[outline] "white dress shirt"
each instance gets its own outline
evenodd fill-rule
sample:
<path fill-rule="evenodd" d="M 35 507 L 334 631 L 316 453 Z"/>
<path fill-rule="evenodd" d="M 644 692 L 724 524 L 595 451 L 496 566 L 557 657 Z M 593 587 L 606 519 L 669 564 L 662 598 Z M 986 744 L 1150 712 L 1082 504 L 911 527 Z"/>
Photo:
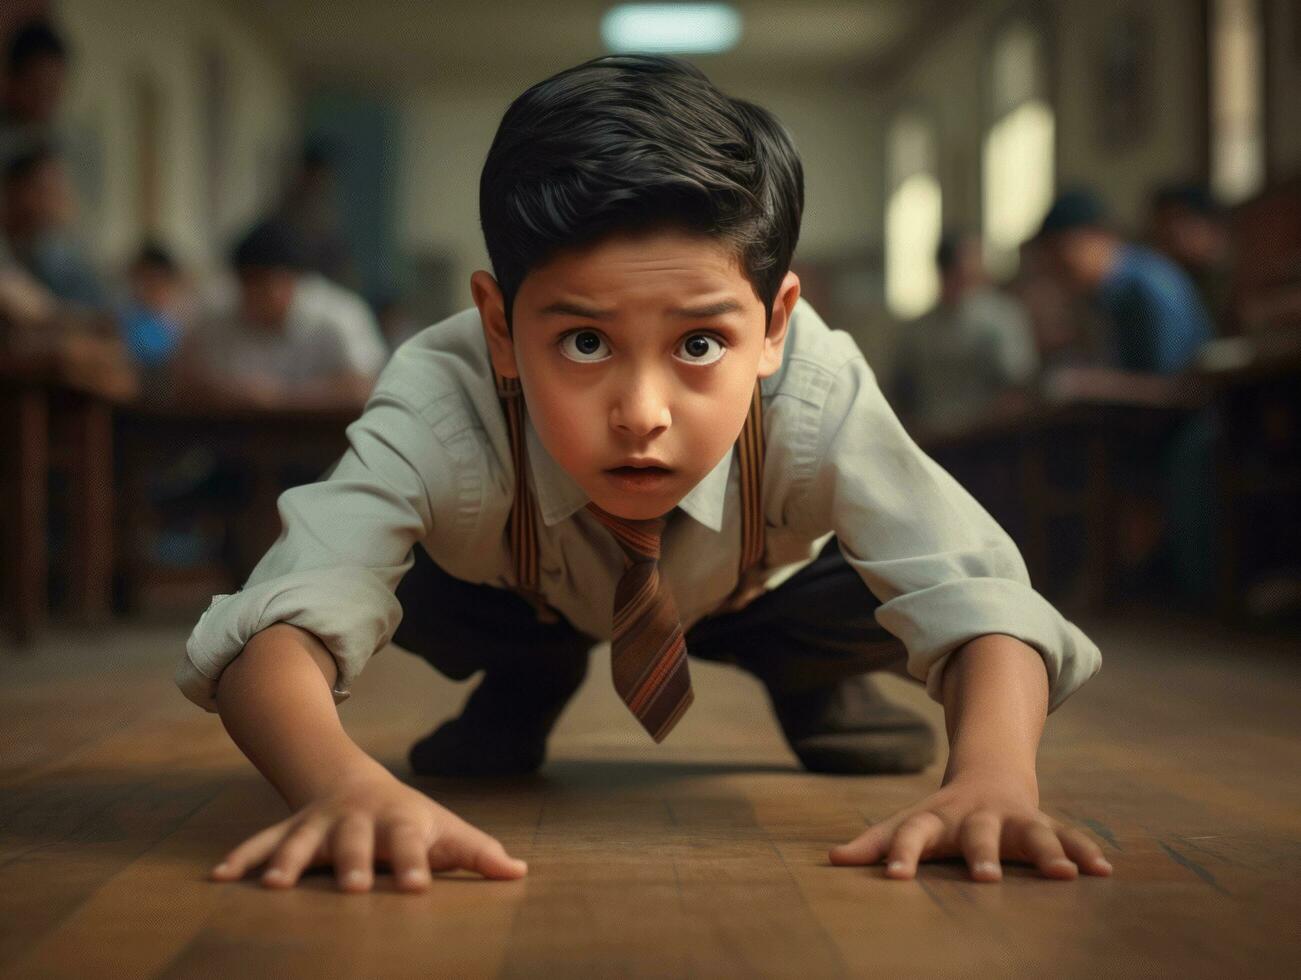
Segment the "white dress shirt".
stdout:
<path fill-rule="evenodd" d="M 216 596 L 193 630 L 174 678 L 187 697 L 212 712 L 218 677 L 254 634 L 276 622 L 290 622 L 318 636 L 339 665 L 333 697 L 340 704 L 369 658 L 388 644 L 402 616 L 393 591 L 413 562 L 411 549 L 419 543 L 450 575 L 501 588 L 515 583 L 506 530 L 514 479 L 507 425 L 497 394 L 477 308 L 469 308 L 423 330 L 394 352 L 363 413 L 347 430 L 350 446 L 325 481 L 289 489 L 278 500 L 284 530 L 237 593 Z M 941 673 L 950 653 L 971 638 L 995 632 L 1018 637 L 1042 654 L 1050 686 L 1050 712 L 1099 669 L 1098 647 L 1031 587 L 1023 559 L 1006 533 L 954 479 L 915 445 L 890 409 L 864 356 L 848 333 L 830 330 L 803 298 L 792 314 L 782 366 L 762 383 L 766 452 L 763 480 L 768 587 L 772 589 L 813 559 L 833 533 L 850 565 L 880 602 L 875 618 L 907 648 L 907 669 L 939 702 Z M 579 629 L 597 638 L 609 638 L 614 588 L 624 566 L 623 554 L 608 531 L 583 508 L 588 496 L 545 450 L 530 422 L 526 431 L 530 474 L 540 513 L 538 590 Z M 739 469 L 731 451 L 669 513 L 660 564 L 686 629 L 714 610 L 736 585 L 740 548 Z"/>

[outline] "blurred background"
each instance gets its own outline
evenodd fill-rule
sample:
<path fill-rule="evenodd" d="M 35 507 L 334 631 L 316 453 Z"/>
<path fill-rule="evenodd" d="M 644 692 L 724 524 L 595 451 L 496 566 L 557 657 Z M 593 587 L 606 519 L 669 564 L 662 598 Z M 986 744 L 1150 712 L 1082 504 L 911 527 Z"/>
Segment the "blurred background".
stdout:
<path fill-rule="evenodd" d="M 94 623 L 129 615 L 198 613 L 214 593 L 234 591 L 278 532 L 277 494 L 327 472 L 386 357 L 411 334 L 471 304 L 469 274 L 488 265 L 477 220 L 478 173 L 503 110 L 527 85 L 607 50 L 673 50 L 696 62 L 725 91 L 771 108 L 793 134 L 805 162 L 807 206 L 794 268 L 823 319 L 855 336 L 910 433 L 990 510 L 1023 548 L 1036 587 L 1066 608 L 1117 609 L 1132 601 L 1174 606 L 1235 623 L 1296 626 L 1301 608 L 1301 461 L 1297 385 L 1301 351 L 1301 4 L 1298 0 L 887 0 L 628 5 L 572 0 L 531 3 L 255 0 L 9 0 L 0 11 L 0 400 L 2 404 L 4 625 L 23 642 L 51 616 Z"/>

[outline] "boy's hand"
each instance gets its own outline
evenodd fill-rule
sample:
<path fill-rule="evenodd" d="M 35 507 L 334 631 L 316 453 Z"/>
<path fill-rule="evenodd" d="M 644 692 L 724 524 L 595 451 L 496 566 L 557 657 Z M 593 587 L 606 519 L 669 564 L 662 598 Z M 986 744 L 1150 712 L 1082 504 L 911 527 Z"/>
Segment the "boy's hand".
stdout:
<path fill-rule="evenodd" d="M 387 861 L 399 890 L 420 892 L 430 885 L 430 873 L 463 868 L 495 879 L 516 879 L 528 873 L 525 862 L 511 858 L 500 843 L 386 771 L 365 773 L 238 845 L 212 872 L 213 881 L 239 880 L 248 868 L 268 862 L 261 879 L 265 887 L 292 888 L 305 868 L 333 864 L 340 891 L 363 892 L 371 890 L 375 860 Z"/>
<path fill-rule="evenodd" d="M 1000 858 L 1036 865 L 1044 877 L 1073 880 L 1081 868 L 1088 874 L 1107 876 L 1113 870 L 1098 844 L 1080 830 L 1070 828 L 1039 810 L 1037 789 L 995 774 L 968 773 L 954 778 L 926 799 L 875 824 L 851 842 L 835 847 L 828 854 L 835 865 L 866 865 L 887 862 L 886 877 L 905 880 L 915 877 L 918 861 L 957 856 L 965 857 L 974 881 L 996 882 L 1002 879 Z"/>

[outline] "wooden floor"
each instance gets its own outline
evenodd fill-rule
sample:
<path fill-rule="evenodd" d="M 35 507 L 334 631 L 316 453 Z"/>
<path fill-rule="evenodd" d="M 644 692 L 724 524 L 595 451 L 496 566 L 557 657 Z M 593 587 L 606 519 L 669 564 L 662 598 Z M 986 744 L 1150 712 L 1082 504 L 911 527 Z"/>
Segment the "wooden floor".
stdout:
<path fill-rule="evenodd" d="M 656 747 L 640 730 L 612 690 L 605 648 L 598 648 L 587 684 L 561 720 L 544 774 L 527 780 L 413 782 L 491 834 L 531 865 L 529 877 L 511 883 L 444 875 L 423 895 L 396 893 L 384 874 L 369 895 L 341 895 L 327 872 L 311 873 L 291 892 L 206 881 L 206 872 L 225 850 L 288 812 L 211 716 L 185 700 L 170 680 L 186 625 L 119 627 L 103 635 L 58 631 L 30 652 L 0 651 L 0 977 L 157 977 L 800 976 L 1298 976 L 1301 969 L 1301 802 L 1297 638 L 1231 635 L 1204 624 L 1145 615 L 1118 616 L 1084 625 L 1105 652 L 1103 671 L 1050 719 L 1040 758 L 1044 809 L 1092 829 L 1116 868 L 1113 878 L 1050 883 L 1024 867 L 1009 867 L 1002 885 L 973 884 L 957 862 L 926 865 L 913 883 L 885 880 L 881 868 L 832 867 L 826 850 L 936 786 L 944 761 L 917 777 L 827 777 L 799 772 L 753 679 L 721 664 L 692 663 L 697 701 L 670 739 Z M 447 681 L 410 655 L 390 648 L 371 662 L 341 713 L 355 739 L 405 779 L 405 747 L 458 707 L 471 685 Z M 890 691 L 942 719 L 919 687 L 886 677 Z"/>

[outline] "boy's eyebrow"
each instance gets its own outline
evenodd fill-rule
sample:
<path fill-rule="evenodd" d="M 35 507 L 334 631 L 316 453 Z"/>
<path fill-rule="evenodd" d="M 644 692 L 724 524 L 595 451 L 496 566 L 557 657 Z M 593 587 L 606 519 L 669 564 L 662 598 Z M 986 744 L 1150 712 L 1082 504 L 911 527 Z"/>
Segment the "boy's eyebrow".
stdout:
<path fill-rule="evenodd" d="M 607 311 L 590 309 L 577 304 L 564 301 L 555 301 L 539 310 L 539 315 L 566 315 L 594 319 L 610 319 L 615 315 L 615 311 Z"/>
<path fill-rule="evenodd" d="M 706 305 L 694 307 L 671 307 L 665 311 L 671 315 L 686 318 L 707 318 L 735 312 L 742 312 L 742 305 L 733 299 L 727 299 Z M 589 309 L 578 304 L 564 301 L 557 301 L 547 305 L 539 311 L 539 315 L 565 315 L 602 320 L 613 318 L 617 311 Z"/>
<path fill-rule="evenodd" d="M 706 318 L 723 315 L 727 313 L 742 312 L 743 308 L 740 303 L 733 299 L 726 299 L 714 303 L 696 307 L 680 308 L 676 307 L 666 310 L 672 315 L 690 318 Z"/>

